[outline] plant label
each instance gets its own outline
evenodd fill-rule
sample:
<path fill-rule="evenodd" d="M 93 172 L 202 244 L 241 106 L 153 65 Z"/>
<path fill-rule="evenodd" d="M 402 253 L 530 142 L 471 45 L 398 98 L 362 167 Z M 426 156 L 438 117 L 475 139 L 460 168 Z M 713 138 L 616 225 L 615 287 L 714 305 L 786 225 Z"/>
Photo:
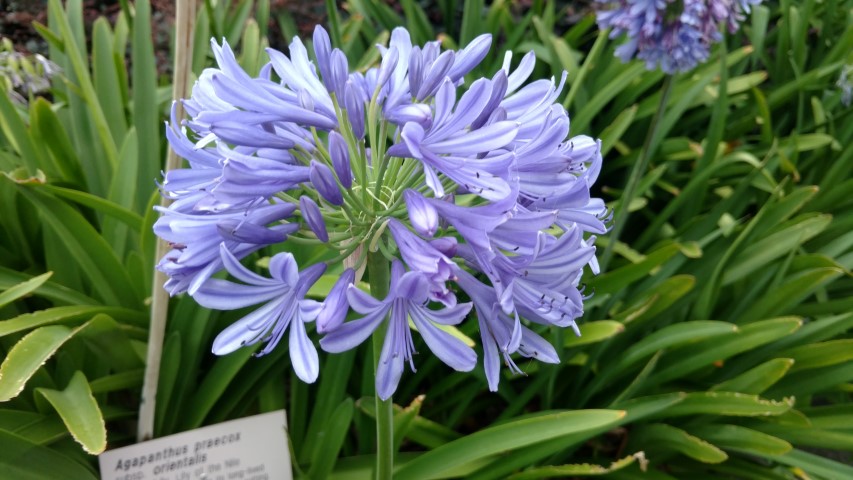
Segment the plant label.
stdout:
<path fill-rule="evenodd" d="M 284 409 L 209 426 L 107 451 L 98 456 L 102 480 L 287 480 L 292 479 L 291 461 L 288 447 L 286 418 Z"/>

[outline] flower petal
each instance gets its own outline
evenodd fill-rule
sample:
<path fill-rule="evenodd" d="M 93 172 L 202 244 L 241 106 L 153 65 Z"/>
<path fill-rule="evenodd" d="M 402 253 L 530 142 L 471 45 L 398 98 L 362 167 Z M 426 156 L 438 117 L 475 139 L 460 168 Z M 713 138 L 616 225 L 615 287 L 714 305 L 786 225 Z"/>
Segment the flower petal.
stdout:
<path fill-rule="evenodd" d="M 436 327 L 424 314 L 424 308 L 414 307 L 409 312 L 422 337 L 432 352 L 450 367 L 458 371 L 471 371 L 475 367 L 477 360 L 476 354 L 472 348 L 468 346 L 461 340 L 453 336 L 449 333 Z"/>
<path fill-rule="evenodd" d="M 294 257 L 290 252 L 282 252 L 272 257 L 269 264 L 269 269 L 273 278 L 292 288 L 296 286 L 299 279 L 299 275 L 298 266 Z"/>
<path fill-rule="evenodd" d="M 494 123 L 463 134 L 454 136 L 442 141 L 430 144 L 429 150 L 438 154 L 452 154 L 456 156 L 463 156 L 486 152 L 506 147 L 515 138 L 518 131 L 518 124 L 512 120 Z"/>
<path fill-rule="evenodd" d="M 308 336 L 302 319 L 298 316 L 291 321 L 289 341 L 289 347 L 291 362 L 295 373 L 301 380 L 307 383 L 313 383 L 317 378 L 319 374 L 319 361 L 318 352 Z"/>
<path fill-rule="evenodd" d="M 354 282 L 355 273 L 352 268 L 347 268 L 341 275 L 326 298 L 317 317 L 317 332 L 324 333 L 337 329 L 343 323 L 349 310 L 349 306 L 347 298 L 347 291 L 349 287 Z"/>
<path fill-rule="evenodd" d="M 407 189 L 404 193 L 404 197 L 408 212 L 410 221 L 414 229 L 419 233 L 425 236 L 430 237 L 434 236 L 438 227 L 438 214 L 434 207 L 428 203 L 422 196 L 414 194 L 412 190 Z"/>
<path fill-rule="evenodd" d="M 369 314 L 382 307 L 385 303 L 376 299 L 369 294 L 360 290 L 354 285 L 349 285 L 346 290 L 346 295 L 350 306 L 357 312 L 363 314 Z"/>
<path fill-rule="evenodd" d="M 226 355 L 244 346 L 251 345 L 261 340 L 275 324 L 281 311 L 282 303 L 273 300 L 229 326 L 217 335 L 212 344 L 212 352 L 217 355 Z"/>
<path fill-rule="evenodd" d="M 323 350 L 332 353 L 339 353 L 353 349 L 364 341 L 372 334 L 385 318 L 390 306 L 379 309 L 368 315 L 356 320 L 344 323 L 333 331 L 327 334 L 320 340 L 320 344 Z"/>
<path fill-rule="evenodd" d="M 539 335 L 526 327 L 522 326 L 522 340 L 519 346 L 519 353 L 529 358 L 534 358 L 542 362 L 556 364 L 560 363 L 559 357 L 556 351 L 550 343 L 545 340 Z"/>
<path fill-rule="evenodd" d="M 219 279 L 208 279 L 192 296 L 196 302 L 204 307 L 219 310 L 233 310 L 263 303 L 286 293 L 289 289 L 285 286 L 280 284 L 263 286 L 243 285 Z"/>
<path fill-rule="evenodd" d="M 311 198 L 306 195 L 302 195 L 299 200 L 303 218 L 308 226 L 321 242 L 328 242 L 329 238 L 323 218 L 322 214 L 318 206 Z"/>

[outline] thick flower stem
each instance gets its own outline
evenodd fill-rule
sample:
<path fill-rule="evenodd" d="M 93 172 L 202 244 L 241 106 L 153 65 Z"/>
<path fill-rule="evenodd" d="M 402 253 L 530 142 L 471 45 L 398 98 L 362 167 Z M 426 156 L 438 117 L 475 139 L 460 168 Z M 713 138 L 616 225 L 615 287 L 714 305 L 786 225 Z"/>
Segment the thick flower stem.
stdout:
<path fill-rule="evenodd" d="M 393 399 L 381 400 L 377 392 L 375 399 L 376 405 L 377 447 L 377 460 L 375 474 L 375 480 L 388 480 L 392 479 L 394 460 L 393 418 Z M 388 295 L 390 271 L 388 260 L 378 251 L 376 252 L 368 252 L 368 271 L 371 294 L 375 298 L 383 298 Z M 379 364 L 386 328 L 379 327 L 373 334 L 372 341 L 374 361 L 374 375 Z"/>
<path fill-rule="evenodd" d="M 632 202 L 638 186 L 648 166 L 649 161 L 659 143 L 655 141 L 659 130 L 674 81 L 672 75 L 666 75 L 661 91 L 660 102 L 653 118 L 638 158 L 634 165 L 614 215 L 614 225 L 608 236 L 608 244 L 599 262 L 601 273 L 605 273 L 612 257 L 622 231 L 627 222 L 629 214 L 629 207 Z"/>

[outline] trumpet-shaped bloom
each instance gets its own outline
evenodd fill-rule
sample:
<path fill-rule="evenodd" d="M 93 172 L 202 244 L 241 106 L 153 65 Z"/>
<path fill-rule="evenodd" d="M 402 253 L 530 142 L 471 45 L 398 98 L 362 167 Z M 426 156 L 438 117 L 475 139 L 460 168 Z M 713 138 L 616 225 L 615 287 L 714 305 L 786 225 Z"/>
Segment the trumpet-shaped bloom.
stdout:
<path fill-rule="evenodd" d="M 231 310 L 264 303 L 262 307 L 245 316 L 221 332 L 213 342 L 213 352 L 218 355 L 230 353 L 239 348 L 263 341 L 268 342 L 258 355 L 268 354 L 278 343 L 290 326 L 289 343 L 291 362 L 298 377 L 306 382 L 313 382 L 319 374 L 319 358 L 315 347 L 307 335 L 305 323 L 314 321 L 321 310 L 321 303 L 305 298 L 307 291 L 319 278 L 325 270 L 325 264 L 315 264 L 299 272 L 296 262 L 290 253 L 282 253 L 271 258 L 269 267 L 272 278 L 265 278 L 245 268 L 224 246 L 220 246 L 220 251 L 226 270 L 243 283 L 238 283 L 217 279 L 210 279 L 195 293 L 194 298 L 201 306 L 221 310 Z"/>
<path fill-rule="evenodd" d="M 455 325 L 461 322 L 471 309 L 471 303 L 459 304 L 438 311 L 427 308 L 428 294 L 428 280 L 421 272 L 405 272 L 402 263 L 396 262 L 392 264 L 389 295 L 382 302 L 350 285 L 347 293 L 350 306 L 365 317 L 344 324 L 320 340 L 323 349 L 330 352 L 340 352 L 348 350 L 360 344 L 388 318 L 388 325 L 376 375 L 376 390 L 381 399 L 388 399 L 396 389 L 406 363 L 415 371 L 413 356 L 416 352 L 408 322 L 410 318 L 432 353 L 457 371 L 471 371 L 476 363 L 476 353 L 462 341 L 439 327 L 439 325 Z"/>
<path fill-rule="evenodd" d="M 270 223 L 287 218 L 296 208 L 291 204 L 277 203 L 255 207 L 248 210 L 240 209 L 217 212 L 189 212 L 181 211 L 182 204 L 176 203 L 169 208 L 158 208 L 162 215 L 153 226 L 157 235 L 169 242 L 172 248 L 158 264 L 158 268 L 170 277 L 166 287 L 172 295 L 188 291 L 193 293 L 214 274 L 224 268 L 219 251 L 220 245 L 239 259 L 263 247 L 284 241 L 289 234 L 299 229 L 297 224 L 282 224 L 266 227 Z"/>

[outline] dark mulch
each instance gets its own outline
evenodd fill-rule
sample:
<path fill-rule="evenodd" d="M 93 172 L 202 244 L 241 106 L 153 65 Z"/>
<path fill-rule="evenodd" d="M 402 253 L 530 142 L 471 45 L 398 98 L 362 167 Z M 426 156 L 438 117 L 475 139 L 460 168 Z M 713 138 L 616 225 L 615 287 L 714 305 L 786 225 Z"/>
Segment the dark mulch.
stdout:
<path fill-rule="evenodd" d="M 47 44 L 33 27 L 33 22 L 47 24 L 47 0 L 0 0 L 0 37 L 6 37 L 12 40 L 16 50 L 21 52 L 47 54 Z M 325 21 L 325 5 L 323 0 L 271 0 L 271 19 L 268 27 L 270 44 L 275 48 L 284 49 L 287 42 L 282 37 L 278 24 L 274 20 L 279 12 L 287 11 L 293 18 L 302 35 L 310 35 L 315 25 Z M 159 74 L 170 74 L 169 44 L 174 24 L 174 16 L 175 8 L 173 0 L 151 0 L 152 10 L 152 39 L 157 57 Z M 121 9 L 118 0 L 85 0 L 83 4 L 83 17 L 85 27 L 88 33 L 97 18 L 103 16 L 113 23 Z M 199 2 L 199 8 L 203 8 L 203 3 Z"/>

